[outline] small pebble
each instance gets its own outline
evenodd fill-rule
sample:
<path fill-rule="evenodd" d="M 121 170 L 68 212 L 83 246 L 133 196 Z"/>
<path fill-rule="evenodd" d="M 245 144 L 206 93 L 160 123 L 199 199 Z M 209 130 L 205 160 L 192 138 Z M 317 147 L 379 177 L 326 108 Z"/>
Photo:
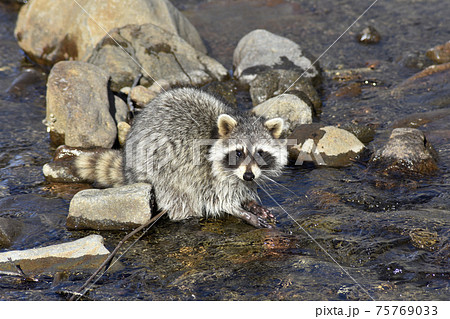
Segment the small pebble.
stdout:
<path fill-rule="evenodd" d="M 358 32 L 357 38 L 358 42 L 365 44 L 375 44 L 379 42 L 381 37 L 380 36 L 379 32 L 373 27 L 369 26 L 365 28 L 359 33 Z"/>

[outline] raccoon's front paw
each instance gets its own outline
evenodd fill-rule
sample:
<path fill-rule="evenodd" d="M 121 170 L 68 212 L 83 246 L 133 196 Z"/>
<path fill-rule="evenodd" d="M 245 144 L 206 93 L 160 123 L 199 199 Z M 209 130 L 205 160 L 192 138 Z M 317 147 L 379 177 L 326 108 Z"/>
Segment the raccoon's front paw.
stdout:
<path fill-rule="evenodd" d="M 237 216 L 244 220 L 248 223 L 252 225 L 257 228 L 273 228 L 274 226 L 270 224 L 269 220 L 260 216 L 256 215 L 251 212 L 242 210 L 243 211 L 238 212 Z"/>
<path fill-rule="evenodd" d="M 256 201 L 251 201 L 243 205 L 244 209 L 254 214 L 259 217 L 270 220 L 271 221 L 275 221 L 275 218 L 273 214 L 266 208 L 256 203 Z"/>

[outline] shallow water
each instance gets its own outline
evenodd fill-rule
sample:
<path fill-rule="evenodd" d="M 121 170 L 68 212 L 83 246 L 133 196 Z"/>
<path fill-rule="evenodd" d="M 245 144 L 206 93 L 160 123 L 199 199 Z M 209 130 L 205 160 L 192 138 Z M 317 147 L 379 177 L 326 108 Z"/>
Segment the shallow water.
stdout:
<path fill-rule="evenodd" d="M 417 112 L 444 111 L 420 126 L 439 154 L 439 172 L 431 177 L 392 179 L 378 175 L 365 167 L 364 161 L 342 169 L 302 167 L 288 167 L 276 184 L 268 184 L 260 193 L 263 203 L 276 213 L 278 230 L 255 229 L 232 217 L 216 220 L 161 221 L 132 246 L 121 259 L 126 269 L 101 277 L 90 294 L 90 299 L 103 300 L 370 300 L 448 300 L 450 276 L 450 195 L 450 141 L 449 82 L 431 75 L 432 90 L 409 90 L 397 97 L 391 94 L 391 89 L 430 63 L 422 57 L 427 49 L 450 40 L 450 10 L 444 1 L 379 1 L 327 51 L 329 47 L 369 5 L 371 1 L 224 1 L 173 1 L 198 29 L 212 56 L 231 70 L 233 50 L 240 38 L 253 29 L 263 28 L 294 40 L 318 58 L 325 75 L 321 91 L 323 106 L 320 122 L 333 125 L 342 125 L 353 122 L 376 128 L 375 140 L 367 146 L 373 150 L 386 140 L 395 121 Z M 69 201 L 76 187 L 46 183 L 41 172 L 42 165 L 51 160 L 52 150 L 42 120 L 45 115 L 45 75 L 37 68 L 22 81 L 16 80 L 29 67 L 13 37 L 17 7 L 1 2 L 0 7 L 0 191 L 0 216 L 14 218 L 23 223 L 22 232 L 9 249 L 22 249 L 69 241 L 94 233 L 100 233 L 111 250 L 125 234 L 118 232 L 67 231 L 65 224 Z M 27 283 L 11 277 L 0 276 L 0 300 L 64 300 L 59 291 L 80 287 L 89 274 L 73 273 L 61 278 L 41 274 L 37 283 Z M 381 42 L 375 45 L 360 45 L 354 36 L 367 25 L 373 25 L 381 34 Z M 375 63 L 375 70 L 360 72 L 358 78 L 336 80 L 335 70 L 363 68 Z M 337 97 L 336 91 L 352 83 L 361 85 L 361 94 L 355 97 Z M 248 94 L 239 92 L 242 106 L 249 107 Z M 15 80 L 17 87 L 6 92 Z"/>

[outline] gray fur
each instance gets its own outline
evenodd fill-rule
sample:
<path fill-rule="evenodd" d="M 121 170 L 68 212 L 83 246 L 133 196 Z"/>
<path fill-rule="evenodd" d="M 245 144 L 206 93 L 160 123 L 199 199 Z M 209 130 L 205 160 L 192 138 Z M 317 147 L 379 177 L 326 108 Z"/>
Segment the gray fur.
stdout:
<path fill-rule="evenodd" d="M 195 216 L 210 216 L 217 217 L 225 213 L 242 217 L 242 204 L 257 199 L 255 181 L 243 181 L 242 176 L 245 169 L 255 171 L 256 180 L 261 175 L 278 175 L 286 162 L 287 156 L 285 144 L 273 138 L 263 121 L 255 117 L 237 113 L 212 96 L 195 89 L 183 88 L 172 90 L 158 96 L 138 115 L 129 132 L 123 154 L 123 175 L 125 184 L 144 182 L 154 185 L 157 207 L 167 211 L 170 219 L 179 220 Z M 258 150 L 264 150 L 267 158 L 271 159 L 269 168 L 261 171 L 257 166 L 258 160 L 243 161 L 233 166 L 224 165 L 224 160 L 230 150 L 245 149 L 245 155 L 253 154 Z M 227 136 L 219 136 L 218 119 L 221 114 L 228 114 L 238 123 L 230 131 L 226 130 Z"/>

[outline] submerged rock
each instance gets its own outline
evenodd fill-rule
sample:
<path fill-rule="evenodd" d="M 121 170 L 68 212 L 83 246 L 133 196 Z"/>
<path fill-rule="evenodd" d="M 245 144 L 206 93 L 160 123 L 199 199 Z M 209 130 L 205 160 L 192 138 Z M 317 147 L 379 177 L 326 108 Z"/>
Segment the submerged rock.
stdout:
<path fill-rule="evenodd" d="M 288 139 L 289 160 L 297 165 L 301 165 L 305 162 L 312 162 L 316 165 L 321 166 L 341 167 L 349 165 L 356 156 L 365 149 L 364 144 L 359 141 L 351 132 L 331 126 L 322 127 L 320 124 L 298 125 Z"/>
<path fill-rule="evenodd" d="M 446 44 L 436 46 L 430 49 L 426 52 L 426 56 L 436 63 L 441 64 L 450 62 L 450 41 L 449 41 L 445 43 Z"/>
<path fill-rule="evenodd" d="M 164 80 L 168 82 L 170 86 L 180 86 L 184 85 L 199 86 L 215 80 L 222 80 L 228 75 L 227 71 L 220 63 L 194 48 L 182 38 L 153 24 L 145 24 L 141 25 L 129 25 L 111 30 L 110 36 L 106 36 L 99 42 L 88 61 L 111 73 L 111 89 L 117 91 L 126 86 L 131 86 L 135 78 L 142 72 L 141 85 L 148 86 L 157 81 Z M 111 41 L 111 36 L 117 41 Z M 118 47 L 119 42 L 122 47 Z"/>
<path fill-rule="evenodd" d="M 206 49 L 195 27 L 167 0 L 127 0 L 119 1 L 115 0 L 93 1 L 84 0 L 72 1 L 57 1 L 33 0 L 24 5 L 19 12 L 15 33 L 19 45 L 32 59 L 42 64 L 53 64 L 62 60 L 86 60 L 91 54 L 97 43 L 112 29 L 131 24 L 138 24 L 153 23 L 169 33 L 177 34 L 200 52 L 206 53 Z"/>
<path fill-rule="evenodd" d="M 298 44 L 286 38 L 274 34 L 265 30 L 259 29 L 251 32 L 244 36 L 239 42 L 234 51 L 233 57 L 234 75 L 242 84 L 248 84 L 255 79 L 257 74 L 270 69 L 283 69 L 299 71 L 304 77 L 308 77 L 318 82 L 320 75 L 318 64 L 313 65 L 314 59 L 306 56 L 308 53 L 304 52 Z"/>
<path fill-rule="evenodd" d="M 14 240 L 21 232 L 22 228 L 22 224 L 20 221 L 10 218 L 8 218 L 0 217 L 0 248 L 3 248 L 8 247 L 12 244 Z"/>
<path fill-rule="evenodd" d="M 341 128 L 348 131 L 357 137 L 362 143 L 366 144 L 370 142 L 374 139 L 375 134 L 375 130 L 372 128 L 368 126 L 355 124 L 353 123 L 348 123 L 344 125 Z"/>
<path fill-rule="evenodd" d="M 60 271 L 67 271 L 74 270 L 78 271 L 87 270 L 93 270 L 99 267 L 102 262 L 107 258 L 109 251 L 103 245 L 103 238 L 99 235 L 92 235 L 70 242 L 56 245 L 19 251 L 11 251 L 0 253 L 0 271 L 17 272 L 15 268 L 11 263 L 19 265 L 26 275 L 32 274 L 53 273 Z"/>
<path fill-rule="evenodd" d="M 378 31 L 372 26 L 367 26 L 369 27 L 364 28 L 361 32 L 357 34 L 357 41 L 364 44 L 375 44 L 379 42 L 381 38 L 381 37 Z"/>
<path fill-rule="evenodd" d="M 150 220 L 152 216 L 152 212 L 155 207 L 155 199 L 152 186 L 148 184 L 140 183 L 115 188 L 103 189 L 90 189 L 81 191 L 74 196 L 70 203 L 69 214 L 67 218 L 67 228 L 72 229 L 120 230 L 133 229 L 141 225 Z"/>
<path fill-rule="evenodd" d="M 272 98 L 254 107 L 251 112 L 257 116 L 269 119 L 280 117 L 284 119 L 287 125 L 283 132 L 289 132 L 296 126 L 302 124 L 312 124 L 312 112 L 311 107 L 297 96 L 290 94 L 284 94 Z"/>
<path fill-rule="evenodd" d="M 437 154 L 426 138 L 422 131 L 412 128 L 397 128 L 393 130 L 389 139 L 385 145 L 374 153 L 370 161 L 371 166 L 382 170 L 383 173 L 390 174 L 396 173 L 405 174 L 417 173 L 420 174 L 430 174 L 434 172 L 438 169 L 437 164 Z"/>
<path fill-rule="evenodd" d="M 109 78 L 108 74 L 96 66 L 84 62 L 64 61 L 56 64 L 51 70 L 47 84 L 47 105 L 45 122 L 48 128 L 52 142 L 56 145 L 63 144 L 76 147 L 101 147 L 110 148 L 116 139 L 117 133 L 116 125 L 111 114 L 109 99 L 108 84 Z"/>
<path fill-rule="evenodd" d="M 450 62 L 442 64 L 430 66 L 410 77 L 395 87 L 391 91 L 391 96 L 403 103 L 410 105 L 411 109 L 413 107 L 419 111 L 425 107 L 428 112 L 432 106 L 443 107 L 448 107 L 450 104 Z"/>

